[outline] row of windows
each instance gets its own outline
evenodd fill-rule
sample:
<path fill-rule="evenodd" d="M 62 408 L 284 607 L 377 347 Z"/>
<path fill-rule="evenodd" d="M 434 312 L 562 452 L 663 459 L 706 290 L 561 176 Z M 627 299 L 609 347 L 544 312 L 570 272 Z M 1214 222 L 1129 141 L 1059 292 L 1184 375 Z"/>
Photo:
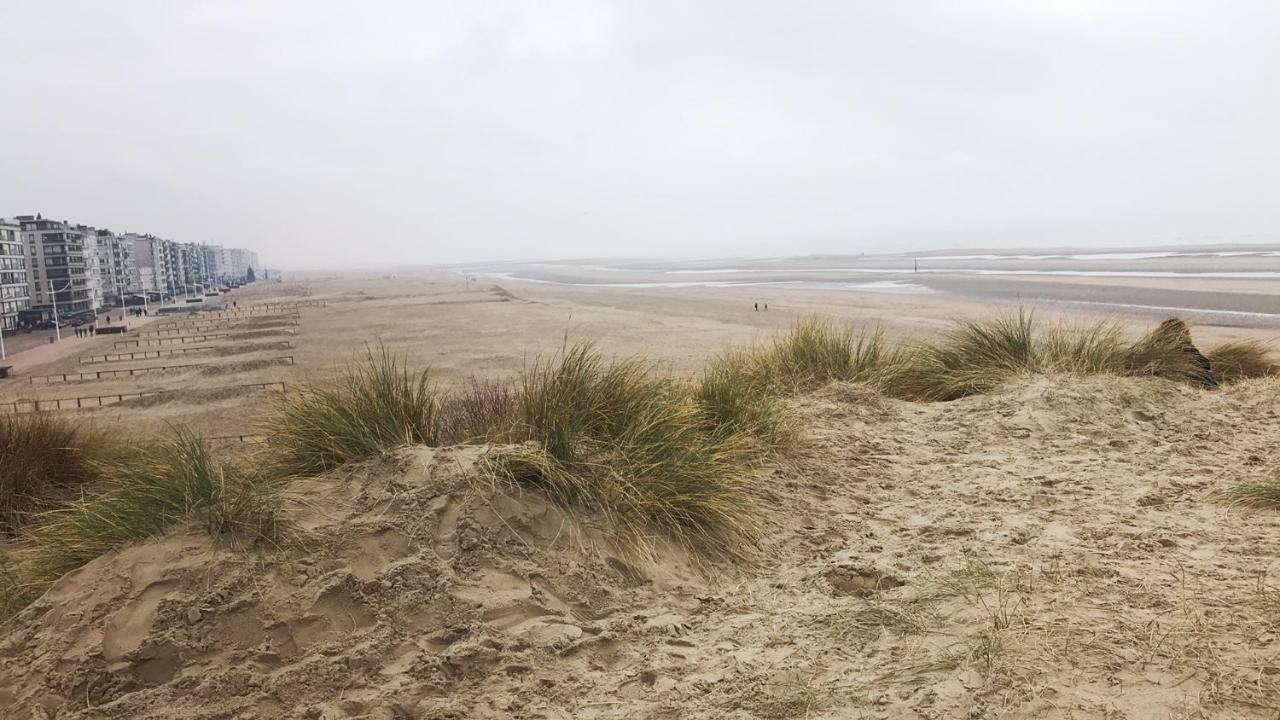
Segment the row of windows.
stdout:
<path fill-rule="evenodd" d="M 27 281 L 27 275 L 19 273 L 8 273 L 0 272 L 0 285 L 7 286 L 18 286 L 23 288 L 25 294 L 25 288 Z M 5 287 L 0 292 L 0 297 L 5 290 L 12 289 L 9 287 Z"/>
<path fill-rule="evenodd" d="M 43 246 L 43 255 L 61 255 L 74 254 L 83 257 L 83 246 L 79 245 L 49 245 L 47 244 Z M 32 256 L 36 255 L 33 244 Z"/>
<path fill-rule="evenodd" d="M 25 298 L 29 296 L 26 285 L 26 283 L 18 284 L 0 286 L 0 298 L 6 299 L 19 298 Z"/>

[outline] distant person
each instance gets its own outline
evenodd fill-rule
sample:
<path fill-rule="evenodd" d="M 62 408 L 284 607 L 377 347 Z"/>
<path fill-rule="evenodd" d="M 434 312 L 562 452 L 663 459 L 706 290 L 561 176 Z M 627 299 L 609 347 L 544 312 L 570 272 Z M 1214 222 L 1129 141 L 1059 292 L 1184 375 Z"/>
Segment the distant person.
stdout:
<path fill-rule="evenodd" d="M 754 310 L 758 312 L 760 308 L 759 309 L 759 304 L 758 302 L 754 304 Z"/>
<path fill-rule="evenodd" d="M 764 305 L 764 310 L 767 311 L 768 309 L 768 305 L 766 302 Z"/>

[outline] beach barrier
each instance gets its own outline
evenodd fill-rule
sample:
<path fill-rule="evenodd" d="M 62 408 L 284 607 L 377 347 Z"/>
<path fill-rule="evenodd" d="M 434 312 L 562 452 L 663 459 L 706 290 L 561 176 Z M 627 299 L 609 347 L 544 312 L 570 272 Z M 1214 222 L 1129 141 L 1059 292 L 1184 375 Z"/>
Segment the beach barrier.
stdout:
<path fill-rule="evenodd" d="M 186 333 L 200 333 L 224 330 L 239 330 L 272 329 L 279 327 L 300 327 L 299 320 L 282 320 L 270 328 L 257 328 L 252 324 L 247 324 L 230 321 L 207 323 L 195 323 L 171 326 L 167 325 L 158 327 L 156 329 L 134 333 L 139 337 L 148 337 L 180 335 Z"/>
<path fill-rule="evenodd" d="M 189 363 L 173 365 L 151 366 L 139 368 L 110 369 L 94 371 L 66 373 L 57 373 L 30 377 L 29 382 L 33 385 L 47 385 L 65 382 L 89 381 L 125 377 L 172 370 L 213 367 L 222 367 L 216 363 Z M 291 355 L 265 359 L 272 363 L 294 365 L 294 357 Z"/>
<path fill-rule="evenodd" d="M 199 318 L 249 318 L 272 317 L 300 317 L 300 311 L 295 309 L 291 312 L 263 312 L 239 310 L 225 311 L 206 311 L 194 313 L 192 315 Z"/>
<path fill-rule="evenodd" d="M 116 341 L 113 346 L 117 349 L 132 347 L 147 347 L 162 346 L 168 344 L 186 344 L 226 338 L 230 334 L 225 332 L 200 335 L 165 337 Z"/>
<path fill-rule="evenodd" d="M 322 307 L 327 306 L 327 301 L 322 299 L 316 300 L 295 301 L 275 303 L 257 303 L 247 306 L 249 308 L 294 308 L 307 306 Z"/>
<path fill-rule="evenodd" d="M 144 350 L 98 355 L 84 356 L 79 358 L 80 364 L 89 364 L 103 362 L 121 362 L 146 359 L 155 359 L 188 353 L 219 349 L 218 346 L 209 345 L 205 346 L 174 347 L 155 350 Z M 254 344 L 254 349 L 243 352 L 258 352 L 258 346 L 263 350 L 274 348 L 293 348 L 292 341 L 285 340 Z"/>
<path fill-rule="evenodd" d="M 22 400 L 0 403 L 0 409 L 15 413 L 37 412 L 53 410 L 84 409 L 93 409 L 115 405 L 125 401 L 186 392 L 186 390 L 162 390 L 160 391 L 148 391 L 34 400 Z M 283 382 L 269 382 L 205 388 L 200 391 L 213 391 L 233 389 L 250 390 L 263 390 L 277 388 L 284 393 L 287 385 Z"/>

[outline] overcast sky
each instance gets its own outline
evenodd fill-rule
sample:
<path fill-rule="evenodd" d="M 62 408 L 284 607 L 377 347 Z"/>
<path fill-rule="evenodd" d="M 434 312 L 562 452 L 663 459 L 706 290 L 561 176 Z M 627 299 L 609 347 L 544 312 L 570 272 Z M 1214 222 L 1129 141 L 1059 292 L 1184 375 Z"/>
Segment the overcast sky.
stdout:
<path fill-rule="evenodd" d="M 1090 246 L 1207 241 L 1280 241 L 1280 2 L 1223 0 L 681 1 L 592 2 L 252 1 L 3 0 L 0 11 L 0 215 L 31 213 L 178 239 L 254 247 L 268 266 L 303 268 L 521 258 L 714 256 L 1071 244 Z"/>

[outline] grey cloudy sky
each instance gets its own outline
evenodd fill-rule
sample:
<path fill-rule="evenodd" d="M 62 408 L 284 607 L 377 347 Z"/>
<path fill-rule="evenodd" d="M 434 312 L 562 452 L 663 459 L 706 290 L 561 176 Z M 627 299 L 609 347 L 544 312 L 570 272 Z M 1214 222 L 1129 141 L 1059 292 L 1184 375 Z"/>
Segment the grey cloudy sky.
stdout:
<path fill-rule="evenodd" d="M 0 12 L 0 215 L 34 212 L 119 229 L 258 248 L 268 266 L 313 267 L 525 258 L 871 252 L 945 247 L 1139 244 L 1202 241 L 1280 241 L 1280 2 L 1227 0 L 681 1 L 589 2 L 251 1 L 5 0 Z"/>

